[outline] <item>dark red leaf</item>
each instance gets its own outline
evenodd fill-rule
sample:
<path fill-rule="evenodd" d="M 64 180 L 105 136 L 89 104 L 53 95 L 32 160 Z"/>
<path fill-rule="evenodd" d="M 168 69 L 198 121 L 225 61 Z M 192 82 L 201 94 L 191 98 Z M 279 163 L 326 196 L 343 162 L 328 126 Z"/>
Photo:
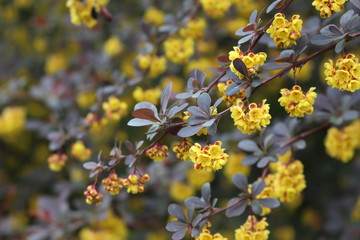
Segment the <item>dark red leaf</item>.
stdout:
<path fill-rule="evenodd" d="M 278 9 L 282 7 L 284 5 L 285 1 L 280 2 L 275 8 Z"/>
<path fill-rule="evenodd" d="M 246 32 L 255 30 L 255 28 L 254 24 L 251 24 L 249 25 L 245 27 L 244 26 L 243 32 Z"/>
<path fill-rule="evenodd" d="M 159 121 L 155 116 L 153 111 L 151 109 L 145 108 L 141 108 L 136 110 L 135 109 L 132 113 L 132 116 L 135 118 L 143 119 L 152 121 L 157 122 Z"/>
<path fill-rule="evenodd" d="M 228 63 L 229 61 L 228 55 L 224 54 L 225 55 L 221 55 L 217 57 L 217 59 L 219 62 Z"/>

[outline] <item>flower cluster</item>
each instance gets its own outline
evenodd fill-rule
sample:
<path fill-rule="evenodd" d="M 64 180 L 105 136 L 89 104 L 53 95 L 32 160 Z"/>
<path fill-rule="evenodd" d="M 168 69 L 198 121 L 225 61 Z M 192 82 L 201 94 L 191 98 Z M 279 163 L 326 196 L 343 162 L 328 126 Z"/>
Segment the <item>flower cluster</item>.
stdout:
<path fill-rule="evenodd" d="M 297 200 L 302 192 L 306 187 L 306 183 L 305 178 L 303 172 L 303 164 L 298 160 L 288 162 L 290 163 L 286 164 L 279 162 L 277 168 L 277 172 L 275 173 L 274 184 L 275 191 L 277 196 L 281 202 L 285 202 L 290 203 Z"/>
<path fill-rule="evenodd" d="M 185 137 L 180 143 L 173 146 L 173 152 L 177 153 L 176 154 L 176 157 L 180 159 L 185 161 L 189 161 L 190 160 L 189 155 L 189 151 L 192 145 L 192 143 L 188 140 Z"/>
<path fill-rule="evenodd" d="M 108 99 L 108 101 L 103 103 L 102 106 L 102 107 L 105 112 L 106 117 L 112 120 L 116 120 L 117 121 L 121 119 L 121 117 L 125 116 L 126 115 L 128 106 L 127 103 L 121 101 L 117 98 L 114 96 L 110 96 Z"/>
<path fill-rule="evenodd" d="M 135 174 L 132 174 L 128 176 L 128 178 L 122 180 L 122 184 L 127 188 L 127 192 L 130 193 L 135 194 L 140 193 L 144 191 L 144 183 L 149 181 L 150 180 L 150 176 L 147 174 L 145 174 L 141 176 L 140 177 Z"/>
<path fill-rule="evenodd" d="M 108 124 L 108 120 L 105 118 L 101 118 L 97 115 L 93 113 L 88 113 L 85 119 L 84 118 L 85 125 L 89 127 L 91 131 L 96 132 L 101 130 Z"/>
<path fill-rule="evenodd" d="M 123 51 L 124 47 L 122 43 L 119 39 L 119 38 L 115 36 L 111 36 L 104 44 L 103 50 L 109 57 L 115 56 L 119 54 Z"/>
<path fill-rule="evenodd" d="M 345 163 L 346 163 L 352 159 L 358 142 L 358 136 L 354 133 L 358 133 L 357 132 L 353 124 L 342 128 L 333 127 L 328 130 L 325 140 L 325 146 L 327 154 L 332 157 L 340 160 Z"/>
<path fill-rule="evenodd" d="M 210 230 L 208 230 L 205 226 L 202 230 L 202 231 L 199 236 L 200 237 L 195 238 L 195 240 L 226 240 L 229 239 L 224 237 L 219 233 L 217 233 L 213 235 L 214 234 L 211 234 Z"/>
<path fill-rule="evenodd" d="M 240 59 L 243 61 L 247 68 L 248 72 L 249 75 L 254 74 L 258 71 L 259 67 L 265 63 L 267 56 L 267 54 L 263 52 L 256 53 L 250 52 L 246 54 L 245 54 L 241 51 L 239 47 L 233 47 L 234 50 L 230 51 L 229 54 L 229 60 L 231 61 L 230 66 L 230 70 L 240 78 L 241 78 L 245 77 L 235 68 L 233 61 L 236 59 Z"/>
<path fill-rule="evenodd" d="M 165 145 L 161 145 L 157 143 L 152 147 L 146 150 L 146 152 L 145 152 L 147 156 L 156 162 L 160 162 L 164 160 L 164 158 L 168 156 L 168 147 Z"/>
<path fill-rule="evenodd" d="M 312 3 L 312 4 L 316 9 L 316 10 L 320 11 L 320 17 L 323 18 L 327 18 L 331 16 L 334 12 L 338 12 L 342 10 L 344 7 L 344 3 L 348 0 L 314 0 Z"/>
<path fill-rule="evenodd" d="M 103 179 L 102 182 L 105 186 L 105 190 L 109 192 L 111 195 L 115 195 L 118 194 L 123 187 L 122 185 L 123 181 L 121 177 L 120 179 L 117 174 L 115 172 L 111 172 L 108 177 Z"/>
<path fill-rule="evenodd" d="M 157 105 L 159 101 L 161 94 L 161 89 L 159 88 L 152 88 L 144 90 L 140 87 L 136 87 L 134 91 L 133 90 L 133 95 L 134 99 L 138 102 L 149 102 L 155 105 Z"/>
<path fill-rule="evenodd" d="M 229 85 L 235 82 L 231 81 L 233 80 L 229 80 L 225 82 L 221 82 L 217 84 L 217 86 L 222 98 L 226 103 L 227 106 L 231 106 L 235 104 L 237 99 L 241 99 L 245 97 L 245 90 L 244 88 L 242 89 L 234 95 L 230 96 L 227 96 L 226 94 L 226 90 Z"/>
<path fill-rule="evenodd" d="M 315 87 L 310 88 L 308 92 L 306 93 L 303 92 L 300 86 L 296 85 L 290 90 L 286 88 L 281 89 L 280 92 L 282 96 L 278 100 L 281 106 L 285 108 L 286 112 L 290 113 L 290 117 L 304 117 L 304 114 L 312 114 L 314 110 L 313 105 L 315 101 L 315 99 L 317 95 L 314 91 Z"/>
<path fill-rule="evenodd" d="M 200 0 L 200 1 L 205 12 L 210 16 L 214 18 L 219 18 L 223 16 L 225 16 L 224 15 L 232 4 L 232 0 L 224 0 L 220 1 L 216 0 Z"/>
<path fill-rule="evenodd" d="M 278 48 L 279 47 L 284 48 L 289 47 L 294 44 L 296 44 L 296 40 L 300 38 L 303 34 L 301 33 L 303 21 L 301 20 L 299 15 L 293 15 L 290 21 L 289 22 L 286 18 L 285 20 L 285 15 L 281 13 L 277 13 L 275 16 L 273 21 L 271 25 L 267 30 L 266 32 L 270 34 L 270 36 L 274 41 Z"/>
<path fill-rule="evenodd" d="M 207 25 L 206 20 L 203 18 L 196 18 L 188 21 L 185 28 L 180 29 L 180 35 L 185 38 L 188 37 L 190 37 L 194 39 L 200 39 L 202 38 L 204 34 L 204 30 L 206 29 Z"/>
<path fill-rule="evenodd" d="M 156 26 L 161 26 L 164 22 L 165 17 L 165 13 L 158 9 L 153 6 L 152 6 L 148 8 L 147 9 L 143 17 L 143 21 L 148 24 Z"/>
<path fill-rule="evenodd" d="M 261 104 L 257 105 L 256 103 L 250 103 L 247 108 L 241 99 L 237 99 L 236 104 L 230 108 L 231 114 L 232 119 L 234 120 L 234 124 L 241 132 L 245 134 L 249 134 L 253 133 L 262 129 L 262 127 L 266 127 L 270 122 L 271 116 L 269 113 L 269 104 L 265 104 L 266 100 L 262 100 Z"/>
<path fill-rule="evenodd" d="M 84 193 L 84 194 L 86 198 L 86 202 L 87 204 L 91 204 L 100 205 L 101 203 L 101 199 L 103 198 L 103 194 L 102 194 L 97 190 L 95 185 L 89 185 Z"/>
<path fill-rule="evenodd" d="M 50 155 L 47 160 L 49 168 L 53 171 L 57 172 L 61 170 L 65 165 L 68 159 L 67 155 L 62 153 L 62 154 L 55 153 L 55 154 Z"/>
<path fill-rule="evenodd" d="M 330 85 L 334 88 L 338 88 L 340 90 L 345 91 L 349 91 L 353 92 L 360 89 L 360 64 L 357 57 L 353 54 L 348 54 L 337 60 L 335 64 L 331 59 L 326 63 L 324 65 L 325 69 L 324 73 L 326 77 L 325 79 L 328 85 Z"/>
<path fill-rule="evenodd" d="M 265 183 L 266 183 L 265 187 L 262 192 L 258 195 L 257 194 L 256 199 L 271 198 L 275 198 L 277 197 L 276 192 L 274 187 L 274 183 L 275 175 L 273 174 L 268 174 L 264 179 Z M 263 207 L 262 208 L 261 216 L 263 216 L 268 214 L 271 212 L 271 208 Z"/>
<path fill-rule="evenodd" d="M 85 1 L 77 0 L 68 0 L 66 4 L 70 11 L 71 18 L 71 22 L 76 25 L 79 25 L 84 24 L 88 27 L 90 28 L 94 27 L 97 23 L 97 21 L 96 14 L 100 13 L 102 8 L 106 6 L 108 4 L 108 0 L 88 0 L 84 2 Z"/>
<path fill-rule="evenodd" d="M 8 107 L 4 108 L 0 116 L 0 136 L 3 135 L 7 135 L 14 134 L 18 132 L 24 128 L 26 117 L 25 109 L 21 107 Z"/>
<path fill-rule="evenodd" d="M 193 39 L 189 37 L 185 38 L 176 37 L 172 37 L 167 39 L 164 43 L 164 49 L 166 57 L 173 62 L 176 63 L 182 64 L 186 62 L 194 53 L 194 46 L 195 44 Z"/>
<path fill-rule="evenodd" d="M 138 65 L 141 70 L 148 71 L 147 76 L 154 78 L 158 77 L 161 74 L 166 70 L 167 64 L 166 58 L 163 56 L 159 56 L 151 54 L 146 54 L 144 55 L 140 55 L 137 57 L 138 63 Z"/>
<path fill-rule="evenodd" d="M 78 140 L 72 145 L 71 150 L 71 156 L 79 160 L 84 161 L 90 158 L 92 153 L 91 149 L 86 148 L 84 144 L 81 140 Z"/>
<path fill-rule="evenodd" d="M 194 168 L 197 169 L 204 169 L 208 171 L 217 170 L 221 169 L 226 163 L 229 155 L 224 152 L 225 149 L 221 148 L 222 144 L 222 142 L 217 140 L 214 144 L 206 145 L 203 149 L 200 144 L 196 143 L 190 148 L 189 153 L 190 160 L 194 163 Z"/>
<path fill-rule="evenodd" d="M 270 232 L 270 231 L 265 228 L 269 225 L 266 221 L 266 218 L 262 218 L 261 220 L 257 221 L 256 217 L 253 215 L 249 215 L 247 221 L 239 228 L 235 230 L 235 240 L 241 240 L 245 239 L 254 240 L 267 240 L 269 236 Z"/>

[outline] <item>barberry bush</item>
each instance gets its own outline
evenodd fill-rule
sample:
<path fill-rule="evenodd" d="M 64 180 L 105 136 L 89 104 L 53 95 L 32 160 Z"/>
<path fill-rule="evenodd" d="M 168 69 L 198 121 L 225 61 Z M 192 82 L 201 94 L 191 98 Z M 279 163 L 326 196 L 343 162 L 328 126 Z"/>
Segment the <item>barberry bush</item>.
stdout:
<path fill-rule="evenodd" d="M 68 0 L 64 1 L 2 0 L 1 4 L 0 113 L 0 239 L 47 239 L 124 239 L 268 240 L 331 239 L 352 240 L 360 239 L 360 53 L 358 48 L 360 33 L 360 0 L 354 0 L 186 0 L 180 1 L 122 0 Z"/>

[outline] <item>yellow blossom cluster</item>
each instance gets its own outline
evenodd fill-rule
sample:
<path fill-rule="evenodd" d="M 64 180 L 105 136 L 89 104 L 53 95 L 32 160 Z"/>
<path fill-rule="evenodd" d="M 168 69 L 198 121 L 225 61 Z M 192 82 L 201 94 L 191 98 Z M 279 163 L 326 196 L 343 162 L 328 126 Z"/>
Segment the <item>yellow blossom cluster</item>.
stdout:
<path fill-rule="evenodd" d="M 275 16 L 273 21 L 270 27 L 268 28 L 266 32 L 270 34 L 270 36 L 274 41 L 278 48 L 279 47 L 284 48 L 289 47 L 292 45 L 296 44 L 296 40 L 300 38 L 303 34 L 301 33 L 303 21 L 301 20 L 299 15 L 293 15 L 290 21 L 289 22 L 286 18 L 285 20 L 285 15 L 281 13 L 277 13 Z"/>
<path fill-rule="evenodd" d="M 249 134 L 253 133 L 262 129 L 262 127 L 266 127 L 270 122 L 271 116 L 269 113 L 269 104 L 265 104 L 266 100 L 262 100 L 258 106 L 256 103 L 250 103 L 247 108 L 241 99 L 237 99 L 236 104 L 230 108 L 231 114 L 232 119 L 234 120 L 234 124 L 241 132 L 245 134 Z"/>
<path fill-rule="evenodd" d="M 91 149 L 86 148 L 84 144 L 81 140 L 78 140 L 72 145 L 71 150 L 71 156 L 79 160 L 84 161 L 90 158 L 92 153 Z"/>
<path fill-rule="evenodd" d="M 147 9 L 143 17 L 143 21 L 148 24 L 156 26 L 160 26 L 164 23 L 165 13 L 162 11 L 153 6 L 152 6 L 148 8 Z"/>
<path fill-rule="evenodd" d="M 205 226 L 202 230 L 202 231 L 199 236 L 200 237 L 195 238 L 195 240 L 226 240 L 229 239 L 224 237 L 219 233 L 217 233 L 213 235 L 214 234 L 211 234 L 210 230 L 208 230 Z"/>
<path fill-rule="evenodd" d="M 96 132 L 101 130 L 108 124 L 108 120 L 105 118 L 101 118 L 97 115 L 93 113 L 88 113 L 85 119 L 84 118 L 85 125 L 89 127 L 91 131 Z"/>
<path fill-rule="evenodd" d="M 340 128 L 336 127 L 332 127 L 329 129 L 325 138 L 325 146 L 327 154 L 332 157 L 340 160 L 345 163 L 346 163 L 352 159 L 354 155 L 355 149 L 357 146 L 359 141 L 359 137 L 356 133 L 355 125 L 351 125 L 344 127 Z"/>
<path fill-rule="evenodd" d="M 97 21 L 96 14 L 100 13 L 102 8 L 106 6 L 108 4 L 108 0 L 88 0 L 84 2 L 85 1 L 77 0 L 67 0 L 66 6 L 69 8 L 71 17 L 71 22 L 76 25 L 79 25 L 84 24 L 88 27 L 90 28 L 94 27 L 97 23 Z"/>
<path fill-rule="evenodd" d="M 138 102 L 149 102 L 155 105 L 157 105 L 159 101 L 161 94 L 161 89 L 157 87 L 144 90 L 140 87 L 136 87 L 134 91 L 133 90 L 133 95 L 134 99 Z"/>
<path fill-rule="evenodd" d="M 192 145 L 192 144 L 188 139 L 184 138 L 180 143 L 173 146 L 173 152 L 176 153 L 176 157 L 184 161 L 188 161 L 190 160 L 189 155 L 189 151 Z"/>
<path fill-rule="evenodd" d="M 84 194 L 86 198 L 86 202 L 87 204 L 91 204 L 100 205 L 101 203 L 101 199 L 103 198 L 103 194 L 102 194 L 97 190 L 95 185 L 89 185 L 84 193 Z"/>
<path fill-rule="evenodd" d="M 185 27 L 180 29 L 179 32 L 180 34 L 183 38 L 190 37 L 194 39 L 199 39 L 203 38 L 204 32 L 207 26 L 206 20 L 203 18 L 199 17 L 190 20 L 186 23 Z"/>
<path fill-rule="evenodd" d="M 221 148 L 222 144 L 222 142 L 217 140 L 214 144 L 206 145 L 203 149 L 200 144 L 196 143 L 190 148 L 189 153 L 190 160 L 194 163 L 194 168 L 197 169 L 204 169 L 208 171 L 215 171 L 221 169 L 226 163 L 229 155 L 224 152 L 225 148 Z"/>
<path fill-rule="evenodd" d="M 316 9 L 316 10 L 320 11 L 320 17 L 323 18 L 327 18 L 331 16 L 334 12 L 338 12 L 342 10 L 344 7 L 344 3 L 348 0 L 314 0 L 312 3 L 312 4 Z"/>
<path fill-rule="evenodd" d="M 158 144 L 154 144 L 156 145 L 146 150 L 145 153 L 147 156 L 156 162 L 161 162 L 165 159 L 164 158 L 168 156 L 168 147 L 165 145 L 161 145 L 157 143 Z"/>
<path fill-rule="evenodd" d="M 286 112 L 288 112 L 291 118 L 292 117 L 304 117 L 304 114 L 312 114 L 314 110 L 313 105 L 315 101 L 315 99 L 317 95 L 314 91 L 316 87 L 312 87 L 305 93 L 303 92 L 300 86 L 296 85 L 295 84 L 291 90 L 290 90 L 286 88 L 281 89 L 280 92 L 282 96 L 278 100 L 281 106 L 285 108 Z"/>
<path fill-rule="evenodd" d="M 123 47 L 124 48 L 122 43 L 117 36 L 113 36 L 106 40 L 106 42 L 104 44 L 103 50 L 107 55 L 111 57 L 115 56 L 119 54 L 123 51 Z"/>
<path fill-rule="evenodd" d="M 154 78 L 158 77 L 161 74 L 166 71 L 167 63 L 166 58 L 163 56 L 159 56 L 148 53 L 149 54 L 142 55 L 138 55 L 137 59 L 139 68 L 144 71 L 147 71 L 147 76 Z"/>
<path fill-rule="evenodd" d="M 229 52 L 229 60 L 231 61 L 230 66 L 230 70 L 241 79 L 245 76 L 239 72 L 235 67 L 233 63 L 235 59 L 241 59 L 244 63 L 248 71 L 249 76 L 250 75 L 254 74 L 258 71 L 259 67 L 265 63 L 267 56 L 267 54 L 263 52 L 256 53 L 250 52 L 246 54 L 245 54 L 241 51 L 239 47 L 233 47 L 233 50 Z"/>
<path fill-rule="evenodd" d="M 194 40 L 190 37 L 183 38 L 179 37 L 173 37 L 166 39 L 163 45 L 164 45 L 164 49 L 166 57 L 173 62 L 176 63 L 182 64 L 189 60 L 189 59 L 194 53 L 194 48 L 195 44 Z"/>
<path fill-rule="evenodd" d="M 1 113 L 0 116 L 0 136 L 7 136 L 11 134 L 15 134 L 22 130 L 24 127 L 26 120 L 26 112 L 24 108 L 22 107 L 5 107 Z"/>
<path fill-rule="evenodd" d="M 105 112 L 105 114 L 108 119 L 117 121 L 121 119 L 122 117 L 126 115 L 128 106 L 127 103 L 121 101 L 117 98 L 114 96 L 110 96 L 108 99 L 108 101 L 103 103 L 102 106 L 102 107 Z"/>
<path fill-rule="evenodd" d="M 94 104 L 96 100 L 96 96 L 95 92 L 91 91 L 85 91 L 77 94 L 76 101 L 79 107 L 84 109 L 88 108 Z"/>
<path fill-rule="evenodd" d="M 118 194 L 123 187 L 122 185 L 123 181 L 121 177 L 120 179 L 117 174 L 115 172 L 111 172 L 108 177 L 103 179 L 102 182 L 105 186 L 105 190 L 109 192 L 111 195 L 115 195 Z"/>
<path fill-rule="evenodd" d="M 214 18 L 218 18 L 223 17 L 228 10 L 232 4 L 232 0 L 224 0 L 220 1 L 216 0 L 200 0 L 202 6 L 205 12 L 210 16 Z"/>
<path fill-rule="evenodd" d="M 149 181 L 150 180 L 150 176 L 147 174 L 145 174 L 141 176 L 140 177 L 135 174 L 132 174 L 128 176 L 128 178 L 122 180 L 123 186 L 125 186 L 127 188 L 127 192 L 130 193 L 135 194 L 140 193 L 144 191 L 144 183 Z"/>
<path fill-rule="evenodd" d="M 270 231 L 265 228 L 269 225 L 266 221 L 266 218 L 262 218 L 262 219 L 258 221 L 254 215 L 249 215 L 247 221 L 239 228 L 235 230 L 235 240 L 245 240 L 243 239 L 252 240 L 267 240 L 269 236 L 270 232 Z"/>
<path fill-rule="evenodd" d="M 231 80 L 227 80 L 229 81 L 217 83 L 217 86 L 222 98 L 226 103 L 227 106 L 231 106 L 235 104 L 237 99 L 241 99 L 245 97 L 245 90 L 244 88 L 235 94 L 231 96 L 227 96 L 226 94 L 226 90 L 229 85 L 233 83 L 235 83 Z"/>
<path fill-rule="evenodd" d="M 255 199 L 271 198 L 275 198 L 277 197 L 276 192 L 274 187 L 274 183 L 275 175 L 273 174 L 268 174 L 264 179 L 265 183 L 266 183 L 265 187 L 261 193 L 255 197 L 257 198 Z M 269 214 L 271 211 L 271 209 L 266 207 L 262 207 L 261 217 L 262 216 Z"/>
<path fill-rule="evenodd" d="M 331 59 L 326 63 L 324 65 L 325 69 L 324 73 L 326 77 L 325 79 L 328 85 L 332 86 L 333 88 L 337 88 L 342 91 L 349 91 L 353 92 L 360 89 L 360 64 L 357 57 L 353 54 L 348 54 L 337 60 L 335 64 Z"/>
<path fill-rule="evenodd" d="M 53 171 L 57 172 L 61 170 L 65 165 L 68 159 L 67 155 L 62 153 L 61 154 L 57 153 L 53 153 L 55 154 L 50 155 L 47 160 L 49 168 Z"/>

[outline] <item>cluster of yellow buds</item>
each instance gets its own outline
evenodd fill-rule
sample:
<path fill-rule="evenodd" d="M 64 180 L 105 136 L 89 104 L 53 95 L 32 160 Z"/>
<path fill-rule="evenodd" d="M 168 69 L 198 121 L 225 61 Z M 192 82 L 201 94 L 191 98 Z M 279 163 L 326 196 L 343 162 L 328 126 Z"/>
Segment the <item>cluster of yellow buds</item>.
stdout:
<path fill-rule="evenodd" d="M 68 0 L 66 4 L 70 11 L 71 18 L 71 22 L 76 25 L 79 25 L 84 24 L 88 27 L 90 28 L 94 27 L 97 23 L 97 21 L 96 14 L 100 13 L 102 8 L 106 6 L 108 4 L 108 0 L 88 0 L 84 2 L 85 1 L 77 0 Z"/>
<path fill-rule="evenodd" d="M 134 99 L 138 102 L 149 102 L 155 105 L 157 105 L 159 101 L 161 94 L 161 89 L 159 88 L 152 88 L 145 90 L 144 90 L 140 87 L 136 87 L 134 91 L 133 90 L 133 95 Z"/>
<path fill-rule="evenodd" d="M 200 0 L 202 6 L 205 12 L 210 16 L 214 18 L 218 18 L 223 17 L 228 10 L 232 4 L 232 0 L 224 0 L 220 1 L 216 0 Z"/>
<path fill-rule="evenodd" d="M 57 172 L 61 170 L 65 165 L 68 159 L 67 155 L 62 153 L 61 154 L 57 153 L 53 153 L 55 154 L 50 155 L 47 160 L 49 168 L 53 171 Z"/>
<path fill-rule="evenodd" d="M 265 183 L 266 183 L 265 187 L 262 192 L 258 195 L 257 194 L 256 199 L 271 198 L 275 198 L 277 197 L 276 193 L 273 182 L 274 184 L 275 175 L 273 174 L 268 174 L 264 179 Z M 271 209 L 266 207 L 262 207 L 261 217 L 262 216 L 269 214 L 271 211 Z"/>
<path fill-rule="evenodd" d="M 81 140 L 78 140 L 72 145 L 71 150 L 71 156 L 79 160 L 84 161 L 90 158 L 92 153 L 91 149 L 86 148 L 84 144 Z"/>
<path fill-rule="evenodd" d="M 270 232 L 270 231 L 265 228 L 269 225 L 266 221 L 266 218 L 262 218 L 262 219 L 258 221 L 254 215 L 249 215 L 246 222 L 239 228 L 235 230 L 235 240 L 241 240 L 245 239 L 254 240 L 267 240 L 269 236 Z"/>
<path fill-rule="evenodd" d="M 200 144 L 196 143 L 190 148 L 189 152 L 189 156 L 190 160 L 194 163 L 194 169 L 204 169 L 208 171 L 215 171 L 221 169 L 226 163 L 228 159 L 228 155 L 223 151 L 226 149 L 222 148 L 221 149 L 222 143 L 221 141 L 216 141 L 214 144 L 206 145 L 203 149 Z"/>
<path fill-rule="evenodd" d="M 226 95 L 226 90 L 229 85 L 235 82 L 231 81 L 233 80 L 229 80 L 226 82 L 221 82 L 217 84 L 218 89 L 221 94 L 222 99 L 225 101 L 227 106 L 231 106 L 235 104 L 237 99 L 241 99 L 245 97 L 245 90 L 244 88 L 242 89 L 237 93 L 235 95 L 229 96 Z"/>
<path fill-rule="evenodd" d="M 150 180 L 150 176 L 147 174 L 145 174 L 139 177 L 139 176 L 135 174 L 130 174 L 127 179 L 122 179 L 122 184 L 127 188 L 127 192 L 130 193 L 135 194 L 140 193 L 144 191 L 144 183 L 149 181 Z"/>
<path fill-rule="evenodd" d="M 346 163 L 352 159 L 354 155 L 356 147 L 359 141 L 358 138 L 359 138 L 358 133 L 354 127 L 356 125 L 351 125 L 341 128 L 333 127 L 328 130 L 325 140 L 325 147 L 328 155 L 332 157 L 340 160 L 345 163 Z"/>
<path fill-rule="evenodd" d="M 105 186 L 105 190 L 109 192 L 111 195 L 115 195 L 118 194 L 123 187 L 123 185 L 122 187 L 123 179 L 118 177 L 118 176 L 115 172 L 111 172 L 108 177 L 103 179 L 102 182 Z"/>
<path fill-rule="evenodd" d="M 145 154 L 150 158 L 156 162 L 161 162 L 165 159 L 164 158 L 168 156 L 168 147 L 165 145 L 161 145 L 158 143 L 157 143 L 151 148 L 146 150 Z"/>
<path fill-rule="evenodd" d="M 193 39 L 190 37 L 183 38 L 177 37 L 172 37 L 165 40 L 164 45 L 164 49 L 166 57 L 173 62 L 176 63 L 182 64 L 188 61 L 190 57 L 194 54 L 194 47 L 195 43 Z"/>
<path fill-rule="evenodd" d="M 301 33 L 303 21 L 301 20 L 299 15 L 293 15 L 290 21 L 289 22 L 286 18 L 285 20 L 285 15 L 281 13 L 277 13 L 275 16 L 273 21 L 271 25 L 267 30 L 266 32 L 270 34 L 270 36 L 274 41 L 278 48 L 279 47 L 284 48 L 289 47 L 294 44 L 296 44 L 296 40 L 300 38 L 303 34 Z"/>
<path fill-rule="evenodd" d="M 180 159 L 185 161 L 189 161 L 190 159 L 189 155 L 189 151 L 192 145 L 192 143 L 188 140 L 185 138 L 178 144 L 173 146 L 173 150 L 176 154 L 176 157 Z"/>
<path fill-rule="evenodd" d="M 311 87 L 307 93 L 303 92 L 300 86 L 296 85 L 290 90 L 286 88 L 284 88 L 280 90 L 281 96 L 278 101 L 282 107 L 285 107 L 286 112 L 288 112 L 291 118 L 292 117 L 304 117 L 304 114 L 312 114 L 314 110 L 313 105 L 317 96 L 318 95 L 314 92 L 315 88 L 316 87 Z"/>
<path fill-rule="evenodd" d="M 96 114 L 92 113 L 88 113 L 85 119 L 84 118 L 85 125 L 89 127 L 91 131 L 99 131 L 103 129 L 108 123 L 108 121 L 107 119 L 98 117 Z"/>
<path fill-rule="evenodd" d="M 231 114 L 232 119 L 234 120 L 234 124 L 241 132 L 245 134 L 249 134 L 253 133 L 262 129 L 262 127 L 266 127 L 270 122 L 271 116 L 269 113 L 269 104 L 265 104 L 266 100 L 262 100 L 258 106 L 256 103 L 250 103 L 247 108 L 241 99 L 237 99 L 236 104 L 230 108 Z"/>
<path fill-rule="evenodd" d="M 213 235 L 214 234 L 211 234 L 210 230 L 208 230 L 205 226 L 202 230 L 202 231 L 199 236 L 200 237 L 195 238 L 195 240 L 226 240 L 229 239 L 224 237 L 219 233 L 217 233 Z"/>
<path fill-rule="evenodd" d="M 281 202 L 285 202 L 290 203 L 295 201 L 299 198 L 301 193 L 306 187 L 306 183 L 305 178 L 303 172 L 303 164 L 299 160 L 295 160 L 285 164 L 278 162 L 277 171 L 275 174 L 274 183 L 274 187 L 277 196 Z"/>
<path fill-rule="evenodd" d="M 119 120 L 128 113 L 127 112 L 128 107 L 127 103 L 121 101 L 117 98 L 114 96 L 110 96 L 108 99 L 108 101 L 103 103 L 102 106 L 102 107 L 105 112 L 106 117 L 109 119 L 118 121 Z"/>
<path fill-rule="evenodd" d="M 263 52 L 256 53 L 250 52 L 246 54 L 245 54 L 241 51 L 239 47 L 233 47 L 234 50 L 230 51 L 229 54 L 229 60 L 231 61 L 230 66 L 230 70 L 236 75 L 240 78 L 241 78 L 245 77 L 234 67 L 233 61 L 238 58 L 242 60 L 246 66 L 248 71 L 249 76 L 250 75 L 255 74 L 258 70 L 260 66 L 264 64 L 267 58 L 267 54 Z"/>
<path fill-rule="evenodd" d="M 348 0 L 314 0 L 312 3 L 312 4 L 316 9 L 316 10 L 320 11 L 320 17 L 323 18 L 327 18 L 331 16 L 334 12 L 338 12 L 342 10 L 344 7 L 344 3 Z"/>
<path fill-rule="evenodd" d="M 0 135 L 5 135 L 14 134 L 18 132 L 23 129 L 25 124 L 26 118 L 26 113 L 24 108 L 22 107 L 7 107 L 5 108 L 4 108 L 0 116 Z"/>
<path fill-rule="evenodd" d="M 207 127 L 204 127 L 198 131 L 197 134 L 199 136 L 203 134 L 203 135 L 207 135 L 208 134 Z M 183 122 L 186 122 L 187 120 L 191 115 L 188 111 L 185 111 L 184 114 L 183 119 L 182 117 Z M 217 108 L 213 109 L 213 107 L 210 107 L 211 116 L 212 115 L 216 115 L 218 113 Z"/>
<path fill-rule="evenodd" d="M 152 6 L 148 8 L 147 9 L 143 17 L 143 21 L 148 24 L 156 26 L 161 26 L 164 22 L 165 17 L 165 13 L 162 11 L 153 6 Z"/>
<path fill-rule="evenodd" d="M 91 204 L 100 205 L 101 203 L 101 199 L 103 198 L 103 194 L 99 193 L 95 185 L 89 185 L 84 193 L 84 194 L 86 198 L 86 202 L 87 204 Z"/>
<path fill-rule="evenodd" d="M 353 54 L 348 54 L 337 60 L 335 64 L 331 59 L 326 63 L 324 65 L 325 69 L 324 73 L 326 77 L 327 84 L 332 86 L 333 88 L 337 88 L 343 91 L 349 91 L 353 92 L 360 89 L 360 64 L 357 57 Z"/>
<path fill-rule="evenodd" d="M 159 56 L 149 53 L 148 54 L 142 55 L 138 55 L 137 58 L 139 68 L 144 71 L 147 71 L 147 76 L 154 78 L 158 77 L 161 74 L 166 70 L 167 64 L 166 58 L 163 56 Z"/>
<path fill-rule="evenodd" d="M 186 24 L 185 28 L 181 28 L 179 31 L 181 36 L 185 38 L 188 37 L 190 37 L 194 39 L 200 39 L 203 37 L 205 29 L 206 29 L 207 25 L 206 20 L 203 18 L 202 18 L 198 17 L 200 18 L 195 18 L 188 21 Z"/>

